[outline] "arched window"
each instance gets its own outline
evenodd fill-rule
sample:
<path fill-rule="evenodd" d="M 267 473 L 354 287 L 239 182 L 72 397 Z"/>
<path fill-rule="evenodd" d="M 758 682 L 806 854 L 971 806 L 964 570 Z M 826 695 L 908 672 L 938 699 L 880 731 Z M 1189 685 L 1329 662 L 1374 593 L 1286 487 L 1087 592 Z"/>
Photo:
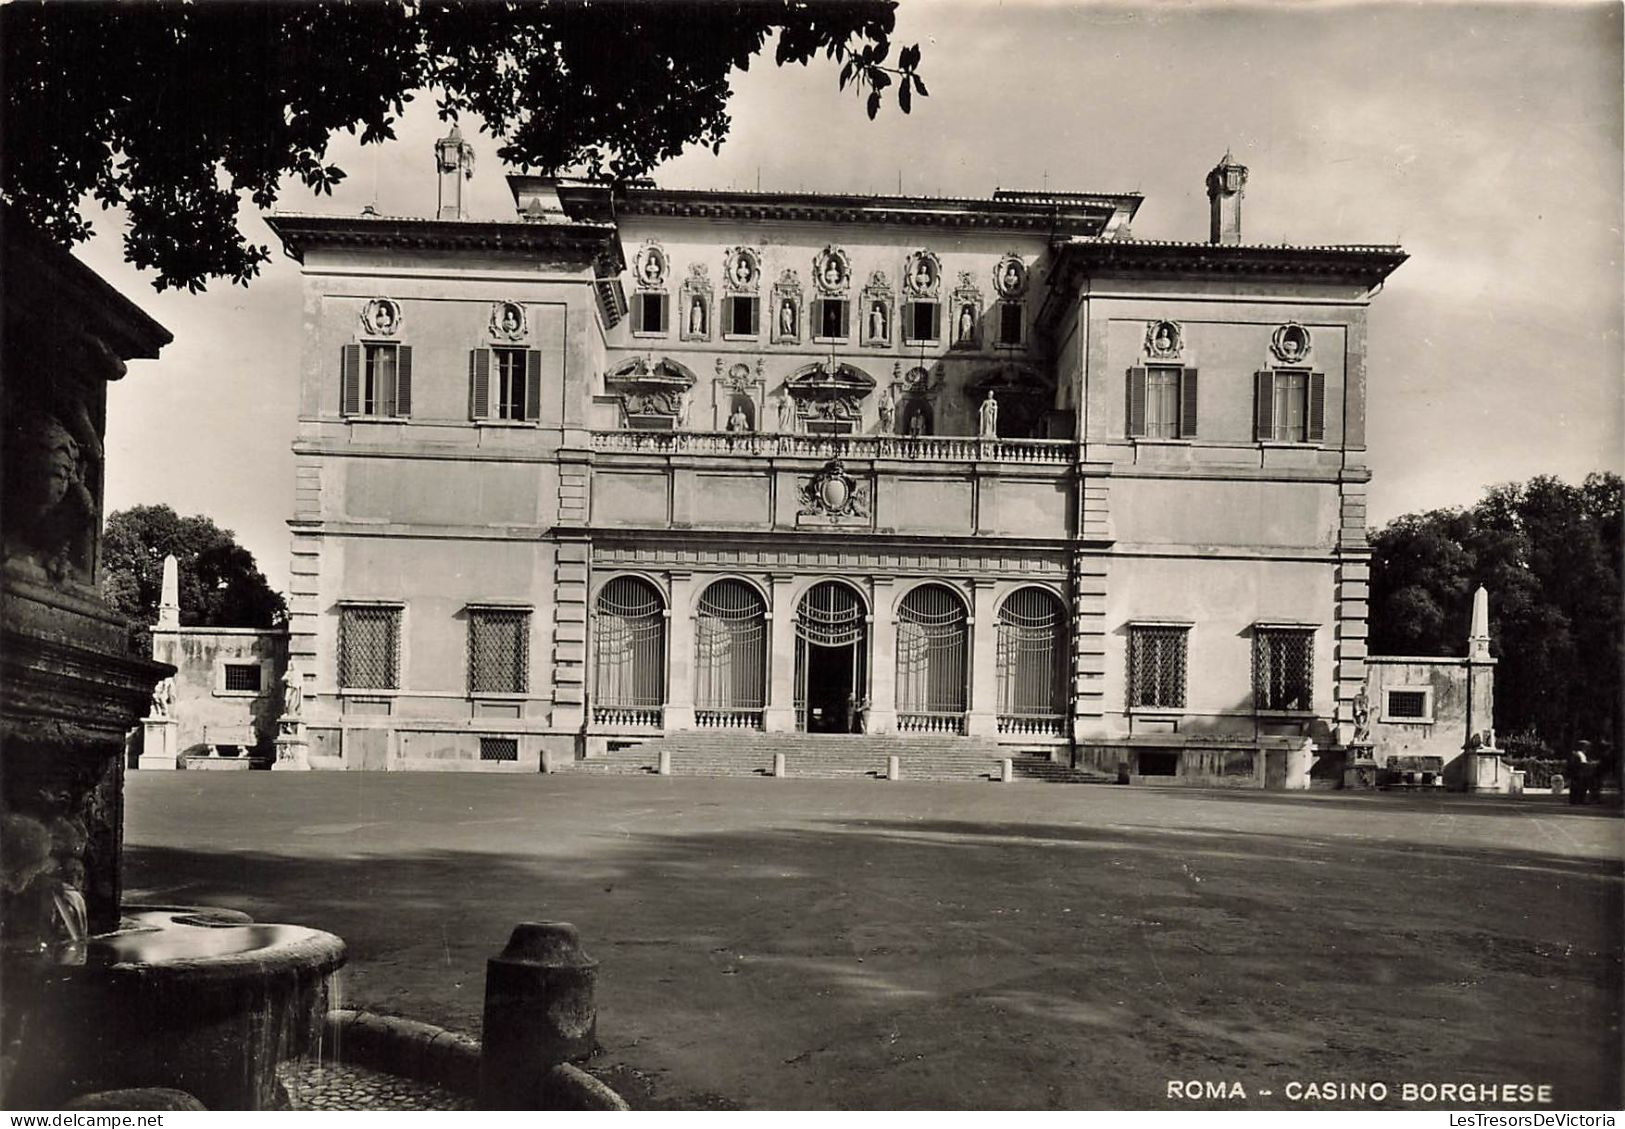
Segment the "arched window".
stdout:
<path fill-rule="evenodd" d="M 695 636 L 696 658 L 695 721 L 700 728 L 761 728 L 766 701 L 766 606 L 755 589 L 740 580 L 726 579 L 711 584 L 702 595 L 697 611 Z"/>
<path fill-rule="evenodd" d="M 999 610 L 997 631 L 998 728 L 1003 733 L 1063 735 L 1066 712 L 1066 678 L 1068 650 L 1064 630 L 1067 620 L 1061 601 L 1047 590 L 1028 586 L 1011 593 Z"/>
<path fill-rule="evenodd" d="M 967 696 L 968 612 L 961 598 L 943 585 L 929 584 L 915 588 L 906 595 L 898 611 L 896 657 L 897 731 L 963 733 Z"/>
<path fill-rule="evenodd" d="M 865 603 L 849 585 L 834 581 L 822 581 L 812 587 L 801 599 L 796 618 L 795 703 L 797 730 L 814 733 L 851 733 L 863 731 L 866 721 L 868 618 Z"/>
<path fill-rule="evenodd" d="M 644 579 L 624 575 L 609 580 L 600 591 L 594 604 L 592 705 L 594 723 L 612 725 L 661 726 L 665 692 L 665 608 L 661 594 Z"/>

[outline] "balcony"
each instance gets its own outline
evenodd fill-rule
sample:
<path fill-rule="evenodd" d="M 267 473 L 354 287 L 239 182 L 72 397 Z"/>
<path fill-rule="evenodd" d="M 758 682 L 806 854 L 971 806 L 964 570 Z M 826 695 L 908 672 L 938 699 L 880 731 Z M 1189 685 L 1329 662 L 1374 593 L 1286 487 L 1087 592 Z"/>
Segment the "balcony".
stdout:
<path fill-rule="evenodd" d="M 987 439 L 965 436 L 816 435 L 791 433 L 646 431 L 617 430 L 592 432 L 593 450 L 601 452 L 656 455 L 742 456 L 858 460 L 891 460 L 915 462 L 991 462 L 1015 464 L 1063 466 L 1075 461 L 1077 444 L 1072 440 Z"/>

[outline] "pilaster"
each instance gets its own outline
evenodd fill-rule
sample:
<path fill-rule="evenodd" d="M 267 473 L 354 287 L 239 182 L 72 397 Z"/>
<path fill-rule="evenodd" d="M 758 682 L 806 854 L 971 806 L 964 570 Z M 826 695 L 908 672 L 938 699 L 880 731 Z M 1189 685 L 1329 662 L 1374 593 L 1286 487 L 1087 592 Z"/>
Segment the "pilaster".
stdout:
<path fill-rule="evenodd" d="M 587 615 L 590 542 L 584 535 L 560 538 L 556 546 L 554 570 L 555 620 L 552 657 L 553 705 L 551 726 L 555 731 L 580 732 L 585 724 L 585 646 Z"/>
<path fill-rule="evenodd" d="M 771 597 L 768 626 L 770 643 L 769 661 L 769 690 L 767 707 L 764 717 L 764 728 L 769 732 L 792 732 L 795 728 L 794 694 L 795 610 L 791 605 L 791 592 L 795 577 L 784 574 L 774 574 L 769 577 Z"/>
<path fill-rule="evenodd" d="M 972 613 L 970 710 L 967 720 L 967 734 L 974 737 L 995 737 L 997 733 L 997 672 L 995 594 L 992 579 L 972 579 L 973 602 Z"/>
<path fill-rule="evenodd" d="M 1105 712 L 1105 664 L 1106 642 L 1105 613 L 1109 558 L 1079 553 L 1074 557 L 1072 585 L 1072 720 L 1074 741 L 1102 737 Z"/>
<path fill-rule="evenodd" d="M 893 607 L 895 601 L 893 577 L 877 575 L 872 582 L 872 614 L 870 620 L 871 648 L 869 708 L 866 715 L 866 728 L 869 733 L 893 733 L 896 729 L 896 634 Z"/>
<path fill-rule="evenodd" d="M 667 642 L 668 676 L 663 727 L 668 730 L 695 729 L 694 698 L 694 680 L 695 628 L 692 612 L 695 590 L 694 574 L 687 572 L 670 572 L 669 576 L 670 586 L 670 603 L 667 610 L 668 621 Z"/>

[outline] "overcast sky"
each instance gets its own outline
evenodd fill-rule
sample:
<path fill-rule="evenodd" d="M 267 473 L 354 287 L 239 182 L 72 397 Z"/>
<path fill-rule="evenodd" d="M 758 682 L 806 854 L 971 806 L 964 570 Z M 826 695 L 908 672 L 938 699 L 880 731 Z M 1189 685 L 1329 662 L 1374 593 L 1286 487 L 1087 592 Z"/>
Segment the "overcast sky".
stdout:
<path fill-rule="evenodd" d="M 1473 503 L 1487 485 L 1549 472 L 1571 480 L 1625 463 L 1621 245 L 1622 89 L 1620 5 L 1490 5 L 1138 6 L 1025 1 L 996 4 L 903 0 L 895 42 L 922 44 L 921 72 L 931 91 L 906 118 L 891 103 L 870 123 L 858 98 L 838 92 L 833 64 L 775 69 L 768 54 L 734 82 L 733 131 L 720 156 L 698 151 L 654 172 L 669 187 L 909 193 L 984 196 L 999 188 L 1144 192 L 1133 233 L 1141 238 L 1206 239 L 1205 174 L 1228 147 L 1251 170 L 1243 218 L 1246 242 L 1399 243 L 1411 254 L 1371 307 L 1368 422 L 1372 523 L 1412 511 Z M 272 246 L 275 260 L 247 290 L 217 281 L 205 295 L 161 294 L 123 263 L 115 216 L 98 216 L 100 235 L 77 254 L 176 334 L 159 362 L 139 362 L 109 396 L 107 510 L 160 501 L 234 529 L 276 587 L 286 587 L 301 316 L 298 272 L 259 217 L 245 206 L 243 231 Z M 341 134 L 328 154 L 351 175 L 331 199 L 289 185 L 279 209 L 354 214 L 369 202 L 390 214 L 432 215 L 436 201 L 431 144 L 445 129 L 420 97 L 391 145 L 363 149 Z M 473 135 L 480 162 L 472 185 L 474 218 L 509 218 L 513 211 L 491 138 Z"/>

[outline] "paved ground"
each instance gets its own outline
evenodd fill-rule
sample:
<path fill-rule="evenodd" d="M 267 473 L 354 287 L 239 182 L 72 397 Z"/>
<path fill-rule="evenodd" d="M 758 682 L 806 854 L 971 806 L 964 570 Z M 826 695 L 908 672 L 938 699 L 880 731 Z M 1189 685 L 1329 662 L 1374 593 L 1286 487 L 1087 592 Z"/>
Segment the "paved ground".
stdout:
<path fill-rule="evenodd" d="M 647 1104 L 765 1108 L 1167 1108 L 1170 1079 L 1223 1083 L 1233 1098 L 1196 1105 L 1287 1108 L 1289 1082 L 1384 1082 L 1397 1106 L 1402 1082 L 1551 1084 L 1555 1109 L 1620 1107 L 1624 824 L 1616 811 L 1568 808 L 1559 801 L 1328 794 L 1303 796 L 1117 787 L 527 776 L 132 772 L 126 798 L 128 898 L 214 904 L 338 932 L 350 945 L 344 1002 L 478 1034 L 484 963 L 519 919 L 572 920 L 601 964 L 599 1069 L 641 1081 Z"/>

